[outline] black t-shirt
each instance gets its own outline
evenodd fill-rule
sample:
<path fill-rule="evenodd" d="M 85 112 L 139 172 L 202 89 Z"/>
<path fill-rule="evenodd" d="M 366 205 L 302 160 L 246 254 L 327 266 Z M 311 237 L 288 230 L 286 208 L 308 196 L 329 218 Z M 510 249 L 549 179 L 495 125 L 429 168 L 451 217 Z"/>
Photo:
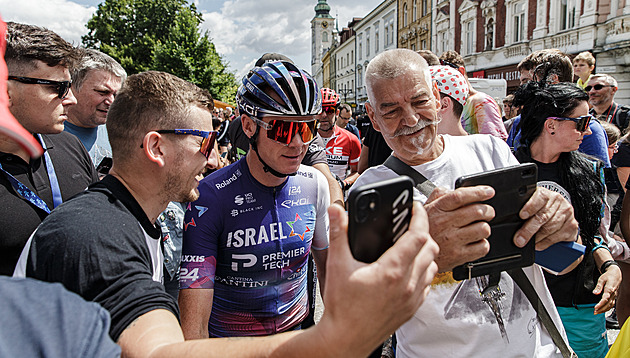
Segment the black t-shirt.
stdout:
<path fill-rule="evenodd" d="M 144 231 L 154 240 L 160 240 L 160 229 L 152 224 L 140 206 L 124 185 L 112 176 L 106 176 L 103 180 L 56 209 L 44 220 L 33 237 L 26 268 L 26 275 L 43 281 L 60 282 L 69 290 L 78 294 L 86 300 L 97 302 L 110 313 L 112 321 L 109 334 L 115 342 L 127 326 L 140 316 L 155 309 L 167 309 L 178 317 L 178 308 L 173 298 L 166 293 L 162 284 L 153 280 L 152 260 L 145 238 Z"/>
<path fill-rule="evenodd" d="M 4 173 L 0 172 L 0 228 L 0 275 L 12 275 L 15 265 L 24 246 L 31 234 L 48 214 L 31 203 L 18 195 Z M 47 151 L 52 161 L 64 202 L 84 190 L 98 179 L 95 169 L 87 151 L 77 137 L 67 132 L 43 136 Z M 42 199 L 51 210 L 53 206 L 53 196 L 47 171 L 43 156 L 37 159 L 33 159 L 28 163 L 17 156 L 0 152 L 0 162 L 3 168 Z"/>
<path fill-rule="evenodd" d="M 391 155 L 392 151 L 385 141 L 381 133 L 377 131 L 371 126 L 367 126 L 365 129 L 365 134 L 363 144 L 364 146 L 369 148 L 368 155 L 368 167 L 372 167 L 380 165 L 384 163 L 387 158 Z"/>
<path fill-rule="evenodd" d="M 587 259 L 586 257 L 577 267 L 567 274 L 561 275 L 557 275 L 551 274 L 544 270 L 545 279 L 555 304 L 560 307 L 571 307 L 575 304 L 590 304 L 597 303 L 602 295 L 593 295 L 591 291 L 585 288 L 581 277 L 588 266 L 584 265 Z M 552 163 L 542 163 L 532 160 L 538 167 L 538 185 L 559 193 L 570 201 L 570 196 L 566 190 L 560 174 L 560 166 L 558 162 Z M 588 260 L 592 260 L 592 253 L 587 252 Z M 594 271 L 590 276 L 599 276 Z M 598 277 L 594 277 L 595 283 Z"/>
<path fill-rule="evenodd" d="M 228 128 L 228 133 L 229 139 L 232 144 L 232 147 L 230 155 L 234 161 L 238 160 L 247 154 L 249 150 L 249 139 L 245 134 L 242 129 L 241 117 L 240 116 L 234 119 Z M 325 151 L 325 146 L 321 137 L 317 134 L 313 140 L 309 145 L 305 156 L 302 161 L 302 164 L 310 166 L 320 163 L 328 164 Z"/>

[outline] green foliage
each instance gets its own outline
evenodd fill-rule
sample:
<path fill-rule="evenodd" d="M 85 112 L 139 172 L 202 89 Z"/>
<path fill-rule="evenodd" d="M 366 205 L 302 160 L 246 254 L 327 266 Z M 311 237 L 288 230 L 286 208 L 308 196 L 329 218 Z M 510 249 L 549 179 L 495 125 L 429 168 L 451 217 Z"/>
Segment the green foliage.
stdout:
<path fill-rule="evenodd" d="M 81 38 L 85 47 L 98 49 L 118 60 L 129 74 L 150 70 L 157 70 L 171 73 L 209 90 L 217 100 L 233 103 L 237 86 L 234 74 L 228 71 L 224 62 L 217 52 L 207 32 L 201 33 L 199 28 L 203 19 L 194 4 L 189 4 L 187 0 L 106 0 L 99 5 L 95 14 L 87 23 L 89 33 Z"/>

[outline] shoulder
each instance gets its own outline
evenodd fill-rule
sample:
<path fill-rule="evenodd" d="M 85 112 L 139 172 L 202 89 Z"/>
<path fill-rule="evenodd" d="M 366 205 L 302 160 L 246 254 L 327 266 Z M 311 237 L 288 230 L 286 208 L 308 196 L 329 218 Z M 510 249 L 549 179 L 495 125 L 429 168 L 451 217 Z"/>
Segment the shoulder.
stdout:
<path fill-rule="evenodd" d="M 359 176 L 359 177 L 351 188 L 350 191 L 360 186 L 388 179 L 394 178 L 398 175 L 390 169 L 384 165 L 380 165 L 373 167 L 369 168 Z"/>
<path fill-rule="evenodd" d="M 246 166 L 246 157 L 244 157 L 233 164 L 218 170 L 210 174 L 199 183 L 199 192 L 208 195 L 220 195 L 223 189 L 227 189 L 233 186 L 241 180 L 245 170 L 244 166 Z"/>

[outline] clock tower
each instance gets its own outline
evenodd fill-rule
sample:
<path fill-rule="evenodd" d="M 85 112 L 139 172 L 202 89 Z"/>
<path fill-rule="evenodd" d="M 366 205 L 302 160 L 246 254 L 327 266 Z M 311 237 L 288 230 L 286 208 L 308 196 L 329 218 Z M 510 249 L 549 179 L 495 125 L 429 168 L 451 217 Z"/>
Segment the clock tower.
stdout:
<path fill-rule="evenodd" d="M 330 7 L 325 0 L 318 0 L 318 2 L 314 9 L 316 14 L 311 21 L 312 36 L 311 39 L 312 44 L 311 55 L 311 74 L 317 77 L 317 74 L 321 72 L 322 62 L 322 58 L 324 51 L 330 48 L 333 43 L 334 29 L 334 19 L 330 14 Z"/>

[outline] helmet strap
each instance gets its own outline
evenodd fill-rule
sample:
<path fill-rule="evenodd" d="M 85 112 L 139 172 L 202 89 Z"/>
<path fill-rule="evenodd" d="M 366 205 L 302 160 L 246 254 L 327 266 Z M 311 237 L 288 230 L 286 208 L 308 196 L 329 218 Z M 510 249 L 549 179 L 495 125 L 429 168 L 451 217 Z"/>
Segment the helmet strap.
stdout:
<path fill-rule="evenodd" d="M 263 167 L 264 172 L 267 172 L 279 178 L 285 178 L 288 176 L 294 176 L 298 173 L 296 172 L 286 174 L 281 173 L 270 167 L 261 157 L 258 150 L 257 145 L 257 140 L 260 130 L 259 124 L 256 124 L 256 130 L 253 136 L 249 138 L 250 145 L 256 154 Z"/>

